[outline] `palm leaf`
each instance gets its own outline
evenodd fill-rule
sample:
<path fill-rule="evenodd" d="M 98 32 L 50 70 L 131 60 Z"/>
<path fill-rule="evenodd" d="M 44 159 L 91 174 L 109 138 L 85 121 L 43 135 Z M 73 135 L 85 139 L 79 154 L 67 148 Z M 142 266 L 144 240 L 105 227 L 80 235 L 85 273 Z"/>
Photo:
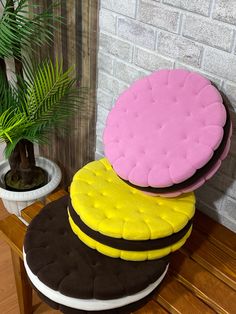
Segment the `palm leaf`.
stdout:
<path fill-rule="evenodd" d="M 65 120 L 74 115 L 74 114 L 81 106 L 84 102 L 87 94 L 87 90 L 79 89 L 74 87 L 75 81 L 71 76 L 73 69 L 71 68 L 63 73 L 63 64 L 56 61 L 55 68 L 51 61 L 45 61 L 37 68 L 35 72 L 32 71 L 28 76 L 30 80 L 28 84 L 27 94 L 25 100 L 24 108 L 27 108 L 29 120 L 35 122 L 30 132 L 38 133 L 42 135 L 54 127 L 58 125 L 61 127 L 65 127 Z"/>
<path fill-rule="evenodd" d="M 7 146 L 5 152 L 7 158 L 10 155 L 17 143 L 22 139 L 26 139 L 34 143 L 48 143 L 48 135 L 53 128 L 59 126 L 61 130 L 66 130 L 66 121 L 73 116 L 79 110 L 81 110 L 87 96 L 87 89 L 75 87 L 75 80 L 72 76 L 73 68 L 63 71 L 63 64 L 56 61 L 55 66 L 53 66 L 52 62 L 47 60 L 36 66 L 29 61 L 23 60 L 25 69 L 24 73 L 26 79 L 20 78 L 22 81 L 17 87 L 10 84 L 1 89 L 1 75 L 0 78 L 0 93 L 2 101 L 0 105 L 0 136 L 1 140 L 6 142 Z"/>
<path fill-rule="evenodd" d="M 52 39 L 53 31 L 54 27 L 52 22 L 60 19 L 52 16 L 51 10 L 52 12 L 52 7 L 45 11 L 39 14 L 33 13 L 34 6 L 30 6 L 26 0 L 20 0 L 18 1 L 14 1 L 14 8 L 12 7 L 10 2 L 6 1 L 1 19 L 0 20 L 0 57 L 5 58 L 13 56 L 16 57 L 20 57 L 21 53 L 21 48 L 23 47 L 31 49 L 33 44 L 39 46 L 46 42 L 50 42 Z M 31 16 L 29 18 L 29 11 L 31 12 Z"/>
<path fill-rule="evenodd" d="M 24 134 L 26 129 L 31 125 L 32 125 L 32 122 L 28 121 L 27 116 L 21 113 L 22 112 L 18 112 L 14 109 L 10 108 L 0 115 L 0 137 L 2 141 L 9 142 L 13 143 L 13 142 L 23 134 Z"/>

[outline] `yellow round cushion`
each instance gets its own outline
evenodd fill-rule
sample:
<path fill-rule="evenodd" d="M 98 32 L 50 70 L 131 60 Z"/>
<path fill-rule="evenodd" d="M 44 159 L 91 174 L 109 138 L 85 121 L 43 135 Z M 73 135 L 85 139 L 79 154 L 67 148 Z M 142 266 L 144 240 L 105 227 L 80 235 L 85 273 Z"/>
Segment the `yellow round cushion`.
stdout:
<path fill-rule="evenodd" d="M 191 235 L 192 225 L 188 232 L 184 236 L 184 237 L 177 242 L 172 245 L 160 249 L 145 251 L 127 251 L 114 248 L 110 247 L 99 242 L 93 239 L 87 235 L 75 224 L 68 211 L 69 221 L 72 229 L 74 233 L 78 236 L 81 241 L 89 247 L 96 250 L 101 253 L 107 256 L 114 258 L 119 258 L 130 261 L 140 261 L 158 259 L 168 255 L 183 246 L 187 239 Z"/>
<path fill-rule="evenodd" d="M 83 222 L 90 228 L 107 236 L 129 240 L 147 240 L 156 239 L 168 236 L 181 230 L 193 216 L 195 211 L 195 197 L 193 193 L 189 193 L 173 198 L 166 198 L 148 195 L 128 185 L 117 176 L 106 158 L 92 162 L 85 166 L 74 175 L 70 192 L 72 206 Z"/>

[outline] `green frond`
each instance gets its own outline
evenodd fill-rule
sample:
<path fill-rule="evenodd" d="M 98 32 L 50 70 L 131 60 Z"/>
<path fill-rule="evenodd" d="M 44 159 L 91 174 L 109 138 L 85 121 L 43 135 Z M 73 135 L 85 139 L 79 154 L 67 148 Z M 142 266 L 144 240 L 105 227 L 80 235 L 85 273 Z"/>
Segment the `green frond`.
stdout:
<path fill-rule="evenodd" d="M 42 143 L 44 144 L 48 142 L 48 135 L 53 128 L 58 127 L 62 130 L 66 128 L 68 119 L 74 116 L 76 112 L 81 109 L 87 97 L 87 89 L 75 87 L 75 80 L 72 76 L 73 72 L 73 67 L 63 72 L 63 64 L 57 60 L 54 67 L 51 61 L 47 60 L 36 66 L 28 61 L 23 60 L 24 64 L 24 72 L 26 80 L 21 83 L 17 87 L 10 84 L 4 88 L 0 89 L 0 95 L 2 92 L 2 103 L 0 107 L 0 140 L 5 141 L 7 145 L 5 152 L 7 157 L 12 152 L 16 144 L 22 139 L 27 139 L 34 143 Z"/>
<path fill-rule="evenodd" d="M 4 1 L 0 0 L 3 6 L 3 13 L 0 19 L 0 58 L 4 59 L 10 57 L 22 61 L 23 67 L 23 78 L 21 73 L 16 76 L 17 85 L 6 81 L 6 76 L 0 72 L 0 142 L 6 142 L 5 156 L 9 157 L 20 140 L 25 139 L 35 143 L 48 143 L 48 136 L 53 128 L 58 127 L 63 130 L 66 128 L 67 122 L 82 106 L 85 102 L 87 95 L 87 89 L 76 87 L 76 79 L 73 78 L 73 66 L 66 71 L 63 70 L 63 64 L 56 59 L 55 65 L 48 59 L 37 66 L 33 60 L 22 57 L 21 49 L 26 49 L 32 51 L 32 47 L 38 46 L 51 41 L 54 29 L 53 22 L 62 22 L 61 18 L 53 16 L 53 12 L 52 8 L 60 3 L 54 1 L 51 7 L 41 13 L 33 13 L 39 10 L 40 6 L 36 5 L 31 6 L 27 0 L 8 0 Z M 14 7 L 10 7 L 13 1 Z"/>
<path fill-rule="evenodd" d="M 18 58 L 21 54 L 21 48 L 24 47 L 28 49 L 32 49 L 32 44 L 40 46 L 44 43 L 49 43 L 52 39 L 54 26 L 53 25 L 53 20 L 59 20 L 59 18 L 53 16 L 51 12 L 52 8 L 50 8 L 46 11 L 37 14 L 33 12 L 34 6 L 29 5 L 28 1 L 24 0 L 20 0 L 18 1 L 14 1 L 14 8 L 12 8 L 8 0 L 5 3 L 2 16 L 0 20 L 0 57 L 5 58 L 13 56 Z"/>
<path fill-rule="evenodd" d="M 13 143 L 15 139 L 16 139 L 21 136 L 25 133 L 25 130 L 32 125 L 32 122 L 28 121 L 27 116 L 19 112 L 15 109 L 10 108 L 4 112 L 0 115 L 0 138 L 7 142 Z"/>
<path fill-rule="evenodd" d="M 85 98 L 78 88 L 73 87 L 76 79 L 70 78 L 74 68 L 70 68 L 66 71 L 64 73 L 62 63 L 56 62 L 54 67 L 51 61 L 45 61 L 37 68 L 27 91 L 26 102 L 25 107 L 27 107 L 30 120 L 37 121 L 37 125 L 45 125 L 45 124 L 54 126 L 60 123 L 68 117 L 72 116 L 79 106 L 84 102 Z"/>

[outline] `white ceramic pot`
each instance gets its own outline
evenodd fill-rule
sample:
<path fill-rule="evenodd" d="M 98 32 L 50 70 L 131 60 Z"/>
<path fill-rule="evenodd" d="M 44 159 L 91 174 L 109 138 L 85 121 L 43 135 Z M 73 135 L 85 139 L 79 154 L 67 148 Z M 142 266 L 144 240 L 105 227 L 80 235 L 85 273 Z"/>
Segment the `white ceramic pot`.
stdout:
<path fill-rule="evenodd" d="M 38 200 L 44 202 L 46 196 L 52 192 L 59 184 L 61 180 L 61 171 L 59 167 L 52 161 L 46 158 L 42 157 L 36 157 L 36 165 L 44 169 L 48 174 L 48 183 L 42 187 L 34 190 L 25 192 L 21 192 L 9 191 L 4 188 L 4 177 L 7 172 L 10 168 L 9 164 L 7 160 L 0 162 L 0 198 L 2 198 L 3 203 L 6 209 L 11 213 L 19 216 L 21 210 Z"/>

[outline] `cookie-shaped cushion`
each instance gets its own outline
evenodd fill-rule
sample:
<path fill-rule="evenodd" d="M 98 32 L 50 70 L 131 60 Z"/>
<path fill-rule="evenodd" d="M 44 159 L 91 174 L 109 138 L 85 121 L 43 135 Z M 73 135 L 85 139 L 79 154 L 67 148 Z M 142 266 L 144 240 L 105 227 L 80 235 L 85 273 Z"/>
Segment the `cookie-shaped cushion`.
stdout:
<path fill-rule="evenodd" d="M 182 184 L 178 184 L 181 186 L 175 185 L 175 189 L 162 193 L 155 191 L 156 192 L 150 191 L 145 191 L 149 194 L 154 195 L 160 195 L 163 197 L 175 197 L 180 195 L 183 193 L 187 193 L 193 191 L 194 191 L 201 186 L 215 174 L 220 167 L 222 163 L 222 162 L 227 156 L 229 152 L 231 141 L 232 130 L 232 126 L 230 126 L 229 136 L 225 146 L 224 147 L 223 151 L 218 160 L 215 159 L 215 160 L 214 164 L 210 167 L 206 167 L 203 174 L 198 173 L 195 178 L 195 175 L 193 177 L 194 180 L 189 179 L 184 182 L 185 183 L 183 187 L 181 187 Z M 201 173 L 201 170 L 196 171 Z M 143 190 L 143 188 L 140 189 Z"/>
<path fill-rule="evenodd" d="M 71 308 L 87 311 L 99 311 L 112 309 L 121 307 L 143 299 L 153 291 L 159 284 L 164 277 L 167 269 L 168 262 L 167 258 L 156 261 L 136 262 L 128 262 L 117 259 L 109 258 L 85 246 L 73 233 L 68 223 L 67 210 L 68 196 L 49 204 L 35 217 L 28 228 L 25 239 L 24 246 L 24 261 L 27 273 L 33 285 L 44 295 L 54 302 L 58 303 Z"/>
<path fill-rule="evenodd" d="M 222 141 L 223 135 L 223 129 L 226 122 L 226 111 L 219 93 L 209 80 L 196 73 L 178 69 L 179 70 L 161 70 L 137 81 L 119 97 L 114 107 L 108 116 L 104 133 L 105 154 L 119 176 L 137 186 L 163 188 L 178 184 L 192 177 L 196 171 L 207 164 Z"/>
<path fill-rule="evenodd" d="M 99 242 L 114 248 L 121 249 L 121 250 L 140 251 L 154 250 L 164 248 L 176 243 L 184 237 L 190 229 L 192 225 L 192 219 L 179 231 L 170 235 L 166 237 L 159 238 L 150 240 L 128 240 L 121 238 L 111 237 L 103 234 L 88 227 L 81 219 L 79 215 L 75 211 L 70 201 L 68 208 L 68 212 L 74 224 L 78 226 L 81 231 L 82 231 L 90 237 Z"/>
<path fill-rule="evenodd" d="M 115 173 L 107 159 L 104 158 L 98 161 L 91 162 L 78 171 L 75 175 L 72 182 L 70 192 L 72 206 L 69 209 L 71 217 L 70 220 L 73 229 L 80 238 L 84 242 L 91 247 L 98 248 L 99 251 L 110 256 L 126 258 L 134 260 L 142 260 L 148 258 L 158 258 L 169 253 L 182 245 L 190 233 L 191 224 L 190 222 L 194 214 L 195 208 L 195 198 L 193 193 L 185 194 L 176 198 L 168 199 L 146 195 L 138 190 L 131 187 L 122 181 Z M 97 242 L 109 247 L 109 252 L 102 250 L 97 247 Z M 137 251 L 131 254 L 122 251 Z M 94 242 L 88 241 L 89 237 L 96 241 Z"/>
<path fill-rule="evenodd" d="M 69 220 L 71 227 L 73 231 L 79 238 L 84 243 L 91 248 L 96 250 L 101 253 L 105 255 L 113 258 L 117 258 L 129 261 L 139 261 L 152 260 L 159 259 L 166 256 L 182 247 L 191 233 L 192 227 L 186 233 L 180 240 L 173 244 L 163 248 L 159 249 L 136 251 L 133 250 L 131 251 L 120 249 L 115 248 L 111 246 L 105 245 L 100 242 L 95 240 L 86 234 L 74 223 L 73 219 L 69 216 Z"/>
<path fill-rule="evenodd" d="M 184 227 L 193 216 L 195 211 L 195 197 L 193 193 L 184 194 L 176 198 L 169 199 L 158 197 L 154 197 L 144 194 L 138 190 L 131 187 L 124 183 L 116 174 L 107 159 L 103 158 L 101 160 L 90 162 L 75 174 L 72 181 L 70 191 L 71 202 L 74 209 L 81 219 L 88 227 L 105 235 L 117 238 L 122 238 L 128 240 L 149 240 L 163 238 L 179 231 Z"/>
<path fill-rule="evenodd" d="M 225 107 L 227 112 L 227 118 L 226 123 L 224 127 L 224 133 L 223 138 L 218 148 L 214 151 L 214 155 L 207 164 L 200 169 L 198 169 L 192 177 L 180 183 L 172 185 L 173 186 L 162 188 L 146 187 L 142 187 L 134 185 L 128 181 L 123 180 L 128 184 L 146 193 L 153 195 L 159 195 L 165 197 L 175 197 L 183 193 L 187 193 L 195 190 L 202 185 L 214 175 L 220 167 L 222 162 L 226 157 L 229 151 L 230 147 L 232 131 L 232 124 L 230 119 L 230 115 L 227 107 Z"/>
<path fill-rule="evenodd" d="M 130 314 L 144 306 L 153 296 L 155 294 L 155 290 L 150 294 L 146 297 L 140 300 L 124 306 L 118 308 L 106 310 L 92 311 L 74 309 L 70 307 L 57 303 L 51 300 L 46 296 L 43 294 L 31 283 L 32 287 L 36 291 L 40 298 L 42 300 L 46 303 L 51 307 L 60 311 L 65 314 Z"/>

